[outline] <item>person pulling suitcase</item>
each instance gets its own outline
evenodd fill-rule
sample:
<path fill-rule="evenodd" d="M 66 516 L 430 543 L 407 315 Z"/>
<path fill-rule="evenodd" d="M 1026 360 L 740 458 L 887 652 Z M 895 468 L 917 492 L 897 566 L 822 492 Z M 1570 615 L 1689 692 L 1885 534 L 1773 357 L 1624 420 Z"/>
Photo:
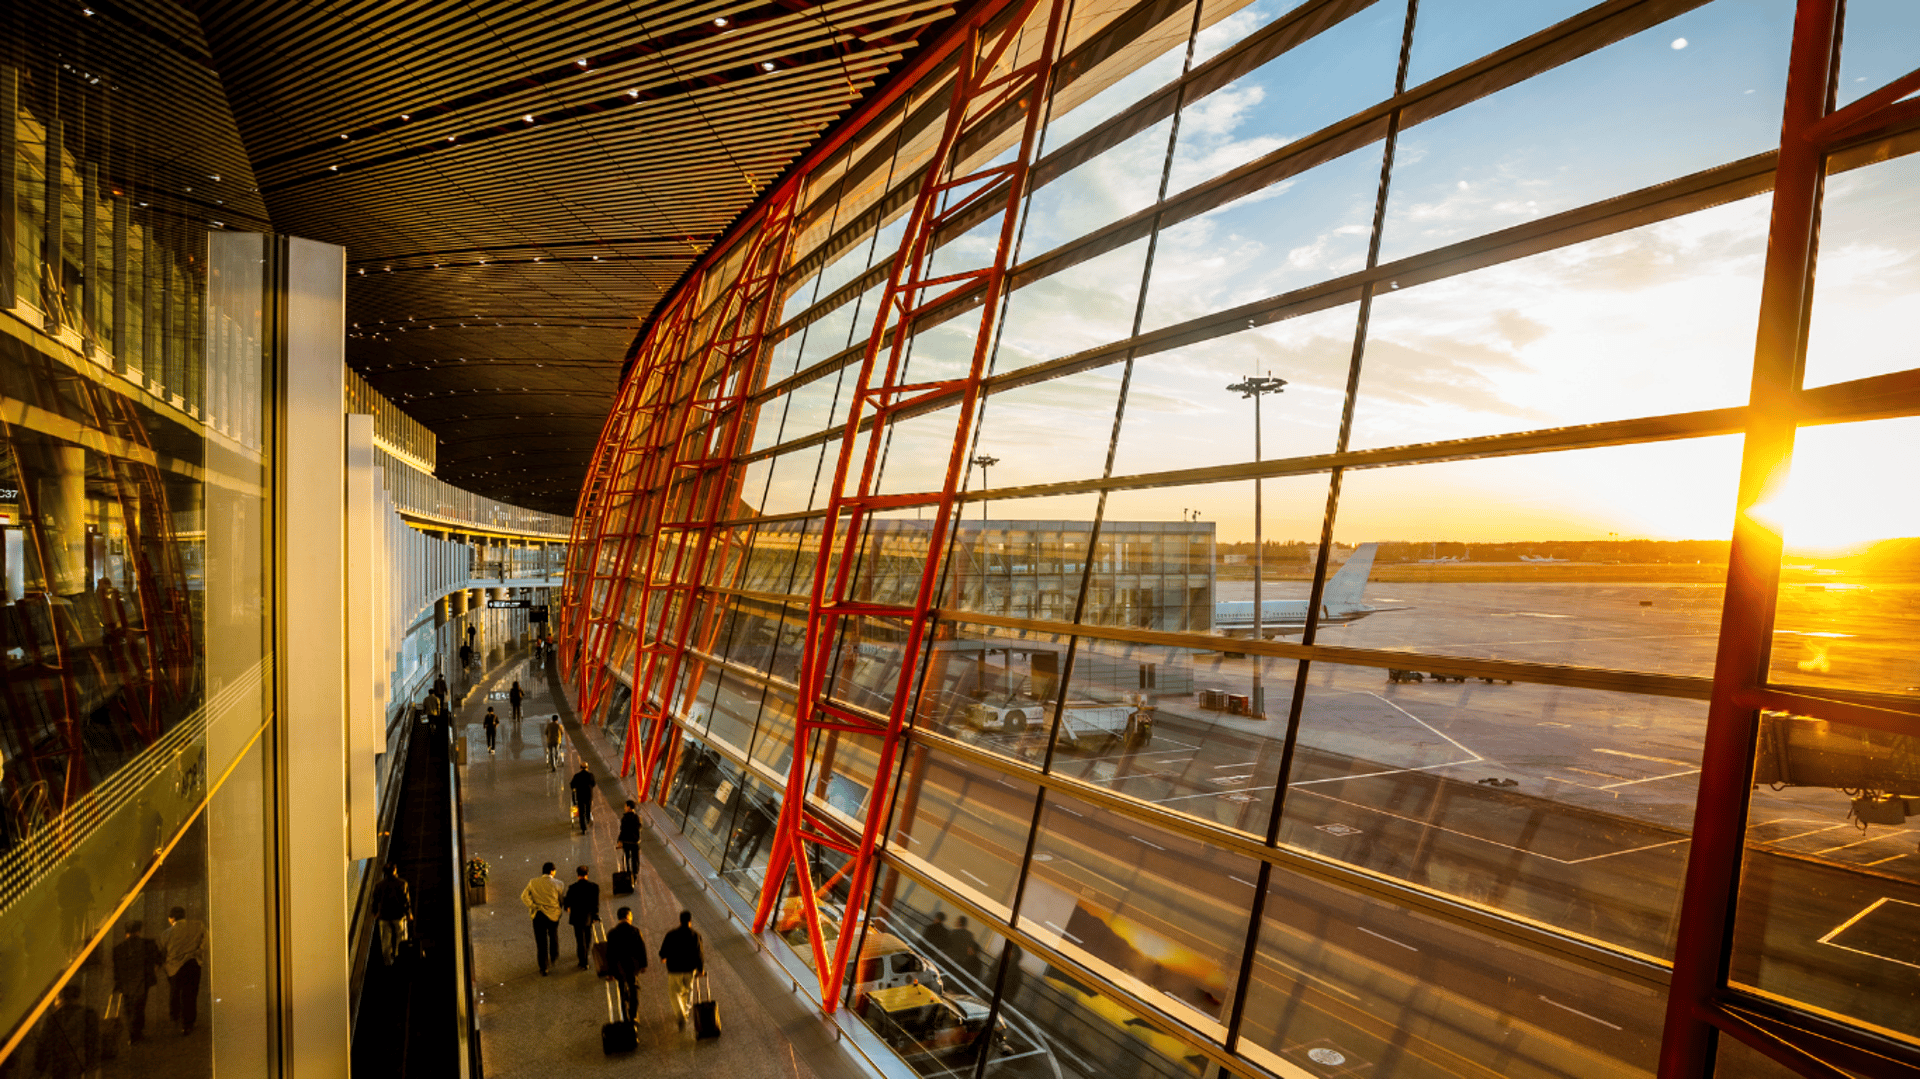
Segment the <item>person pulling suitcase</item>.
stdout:
<path fill-rule="evenodd" d="M 692 1010 L 694 983 L 695 977 L 705 971 L 701 937 L 691 926 L 692 913 L 683 909 L 679 914 L 679 925 L 663 935 L 658 955 L 664 961 L 679 1028 L 684 1030 Z"/>

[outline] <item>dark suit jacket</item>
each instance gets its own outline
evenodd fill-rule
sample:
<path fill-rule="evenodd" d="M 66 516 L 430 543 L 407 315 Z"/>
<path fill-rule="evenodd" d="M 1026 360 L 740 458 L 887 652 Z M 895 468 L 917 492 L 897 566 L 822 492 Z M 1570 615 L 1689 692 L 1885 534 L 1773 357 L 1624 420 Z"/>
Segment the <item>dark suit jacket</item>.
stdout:
<path fill-rule="evenodd" d="M 600 886 L 589 880 L 580 879 L 569 886 L 562 901 L 562 906 L 568 913 L 569 924 L 576 926 L 588 925 L 599 918 Z"/>
<path fill-rule="evenodd" d="M 606 934 L 606 952 L 609 965 L 616 975 L 624 979 L 631 979 L 647 969 L 648 958 L 644 939 L 638 928 L 629 923 L 622 922 L 614 925 Z"/>
<path fill-rule="evenodd" d="M 114 986 L 116 991 L 124 993 L 139 993 L 158 982 L 155 972 L 164 962 L 164 957 L 155 941 L 143 936 L 137 936 L 124 939 L 112 948 Z"/>

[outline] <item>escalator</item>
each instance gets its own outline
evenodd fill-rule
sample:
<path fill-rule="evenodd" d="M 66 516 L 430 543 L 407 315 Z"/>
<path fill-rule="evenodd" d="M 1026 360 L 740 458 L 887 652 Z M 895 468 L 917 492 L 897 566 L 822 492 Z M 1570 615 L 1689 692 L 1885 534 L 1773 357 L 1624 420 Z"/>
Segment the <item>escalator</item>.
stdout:
<path fill-rule="evenodd" d="M 471 961 L 459 875 L 460 857 L 456 827 L 457 774 L 451 766 L 445 729 L 418 723 L 403 763 L 404 779 L 398 790 L 385 851 L 411 889 L 414 917 L 409 936 L 392 966 L 383 961 L 372 925 L 372 906 L 363 900 L 360 919 L 368 929 L 355 933 L 356 965 L 365 969 L 357 998 L 352 1047 L 352 1074 L 359 1079 L 402 1075 L 408 1079 L 480 1079 L 477 1041 L 471 1037 Z"/>

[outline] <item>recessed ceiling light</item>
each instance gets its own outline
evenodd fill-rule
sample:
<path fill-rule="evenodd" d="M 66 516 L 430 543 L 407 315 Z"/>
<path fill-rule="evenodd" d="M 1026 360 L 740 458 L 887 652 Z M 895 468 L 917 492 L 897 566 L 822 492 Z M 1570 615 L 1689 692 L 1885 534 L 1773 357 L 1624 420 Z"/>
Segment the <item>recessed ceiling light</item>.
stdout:
<path fill-rule="evenodd" d="M 343 140 L 349 140 L 351 135 L 344 133 L 339 136 Z"/>
<path fill-rule="evenodd" d="M 583 57 L 577 60 L 577 64 L 582 67 L 588 67 L 589 63 L 588 59 Z"/>
<path fill-rule="evenodd" d="M 410 114 L 401 114 L 399 118 L 403 121 L 407 121 L 410 120 Z"/>
<path fill-rule="evenodd" d="M 526 114 L 524 118 L 525 122 L 530 123 L 535 122 L 535 118 L 533 114 Z"/>
<path fill-rule="evenodd" d="M 770 71 L 775 68 L 775 64 L 769 61 L 761 64 L 763 70 Z"/>

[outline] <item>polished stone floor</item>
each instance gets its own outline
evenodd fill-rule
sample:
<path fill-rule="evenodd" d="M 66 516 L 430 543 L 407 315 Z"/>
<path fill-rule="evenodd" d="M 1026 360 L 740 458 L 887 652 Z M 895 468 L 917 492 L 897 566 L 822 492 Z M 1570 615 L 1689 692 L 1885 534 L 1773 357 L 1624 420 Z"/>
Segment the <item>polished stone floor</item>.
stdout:
<path fill-rule="evenodd" d="M 545 1078 L 574 1069 L 638 1071 L 664 1079 L 723 1076 L 732 1079 L 829 1079 L 873 1074 L 756 954 L 755 943 L 682 867 L 648 827 L 634 896 L 612 897 L 610 876 L 620 865 L 614 837 L 629 783 L 611 775 L 601 758 L 602 742 L 578 728 L 567 700 L 556 698 L 544 675 L 535 674 L 525 647 L 506 653 L 481 673 L 457 712 L 470 752 L 462 777 L 467 856 L 484 858 L 492 868 L 486 903 L 470 908 L 474 967 L 483 997 L 478 1007 L 484 1067 L 489 1079 Z M 560 927 L 562 959 L 545 978 L 538 971 L 529 915 L 517 897 L 545 860 L 555 862 L 560 880 L 570 883 L 579 864 L 602 886 L 603 916 L 610 925 L 616 907 L 629 904 L 653 955 L 681 909 L 690 910 L 704 938 L 713 993 L 720 1005 L 724 1036 L 703 1043 L 677 1028 L 658 958 L 640 980 L 638 1051 L 609 1058 L 601 1053 L 600 1027 L 608 1019 L 611 985 L 576 967 L 570 927 Z M 584 756 L 600 781 L 590 833 L 582 837 L 569 823 L 566 782 Z M 539 724 L 558 711 L 566 727 L 565 764 L 549 772 L 540 743 Z M 486 749 L 481 719 L 490 704 L 503 719 L 493 754 Z M 518 728 L 511 722 L 506 692 L 517 678 L 528 696 Z"/>

